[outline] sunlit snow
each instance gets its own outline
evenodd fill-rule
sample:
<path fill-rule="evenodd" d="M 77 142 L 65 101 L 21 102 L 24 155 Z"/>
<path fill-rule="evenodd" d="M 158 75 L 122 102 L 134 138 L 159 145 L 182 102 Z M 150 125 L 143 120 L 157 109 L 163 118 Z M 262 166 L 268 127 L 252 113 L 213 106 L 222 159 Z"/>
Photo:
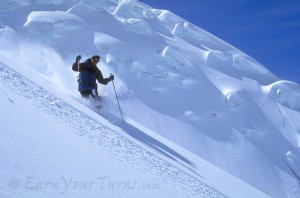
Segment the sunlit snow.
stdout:
<path fill-rule="evenodd" d="M 224 41 L 168 11 L 156 9 L 134 0 L 38 0 L 34 1 L 18 0 L 0 0 L 0 99 L 2 103 L 0 110 L 1 123 L 0 128 L 0 197 L 121 197 L 299 197 L 300 154 L 300 87 L 297 83 L 281 80 L 260 63 Z M 115 76 L 115 83 L 125 124 L 122 123 L 113 85 L 99 85 L 99 92 L 103 99 L 100 110 L 94 101 L 82 100 L 77 89 L 77 74 L 70 67 L 80 53 L 84 60 L 98 53 L 102 57 L 98 67 L 106 78 L 112 72 Z M 127 188 L 112 189 L 112 182 L 126 182 Z M 74 188 L 76 178 L 80 182 L 93 182 L 88 186 Z M 45 186 L 45 182 L 56 183 L 56 188 L 52 186 Z M 74 186 L 66 188 L 65 181 L 69 181 Z M 128 189 L 136 181 L 136 186 Z M 141 188 L 149 183 L 149 188 Z"/>

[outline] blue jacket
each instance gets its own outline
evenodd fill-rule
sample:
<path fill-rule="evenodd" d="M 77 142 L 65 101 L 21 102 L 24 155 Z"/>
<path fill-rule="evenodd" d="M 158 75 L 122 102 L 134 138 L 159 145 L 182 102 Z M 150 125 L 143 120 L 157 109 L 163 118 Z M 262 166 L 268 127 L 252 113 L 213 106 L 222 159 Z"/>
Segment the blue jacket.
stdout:
<path fill-rule="evenodd" d="M 90 58 L 79 64 L 79 73 L 80 71 L 78 82 L 78 91 L 82 92 L 83 91 L 92 91 L 93 89 L 97 89 L 97 85 L 96 81 L 97 79 L 99 83 L 106 85 L 110 80 L 110 78 L 103 78 L 102 72 L 101 72 L 97 66 L 92 65 L 91 60 Z M 78 63 L 74 63 L 72 67 L 72 68 L 74 71 L 78 71 Z"/>

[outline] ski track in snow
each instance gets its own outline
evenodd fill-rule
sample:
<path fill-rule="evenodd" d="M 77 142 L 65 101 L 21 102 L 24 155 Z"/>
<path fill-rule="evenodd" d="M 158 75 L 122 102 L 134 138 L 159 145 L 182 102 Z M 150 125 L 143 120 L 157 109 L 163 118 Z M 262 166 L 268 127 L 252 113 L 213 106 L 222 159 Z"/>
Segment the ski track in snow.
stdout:
<path fill-rule="evenodd" d="M 47 113 L 64 122 L 66 126 L 75 129 L 77 135 L 87 138 L 92 143 L 98 144 L 101 148 L 109 151 L 114 157 L 125 165 L 127 165 L 149 172 L 165 182 L 176 181 L 176 188 L 186 192 L 185 197 L 195 196 L 198 197 L 211 197 L 215 198 L 226 197 L 207 185 L 188 174 L 180 170 L 171 164 L 167 162 L 154 153 L 138 145 L 117 132 L 109 129 L 109 128 L 94 120 L 87 115 L 81 112 L 79 112 L 63 101 L 57 98 L 47 91 L 21 75 L 9 67 L 0 62 L 0 81 L 3 86 L 10 89 L 13 92 L 24 97 L 37 107 L 42 111 Z"/>

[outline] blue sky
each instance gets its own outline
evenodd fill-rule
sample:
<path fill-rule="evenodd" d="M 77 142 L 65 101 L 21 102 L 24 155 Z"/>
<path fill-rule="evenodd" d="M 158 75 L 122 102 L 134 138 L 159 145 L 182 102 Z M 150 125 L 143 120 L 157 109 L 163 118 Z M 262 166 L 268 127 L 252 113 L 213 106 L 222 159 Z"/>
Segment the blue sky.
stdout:
<path fill-rule="evenodd" d="M 154 8 L 168 10 L 194 24 L 204 29 L 241 50 L 264 65 L 274 74 L 285 80 L 289 80 L 300 83 L 300 0 L 138 0 L 147 4 Z"/>

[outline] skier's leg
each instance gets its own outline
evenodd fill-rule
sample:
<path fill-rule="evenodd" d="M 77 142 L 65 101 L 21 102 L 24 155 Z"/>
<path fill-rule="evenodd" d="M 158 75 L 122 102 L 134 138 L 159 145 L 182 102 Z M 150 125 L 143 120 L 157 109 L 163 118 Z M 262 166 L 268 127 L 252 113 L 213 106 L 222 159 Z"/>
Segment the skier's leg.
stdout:
<path fill-rule="evenodd" d="M 91 95 L 93 97 L 92 91 L 80 91 L 81 96 L 84 98 L 89 98 Z"/>

